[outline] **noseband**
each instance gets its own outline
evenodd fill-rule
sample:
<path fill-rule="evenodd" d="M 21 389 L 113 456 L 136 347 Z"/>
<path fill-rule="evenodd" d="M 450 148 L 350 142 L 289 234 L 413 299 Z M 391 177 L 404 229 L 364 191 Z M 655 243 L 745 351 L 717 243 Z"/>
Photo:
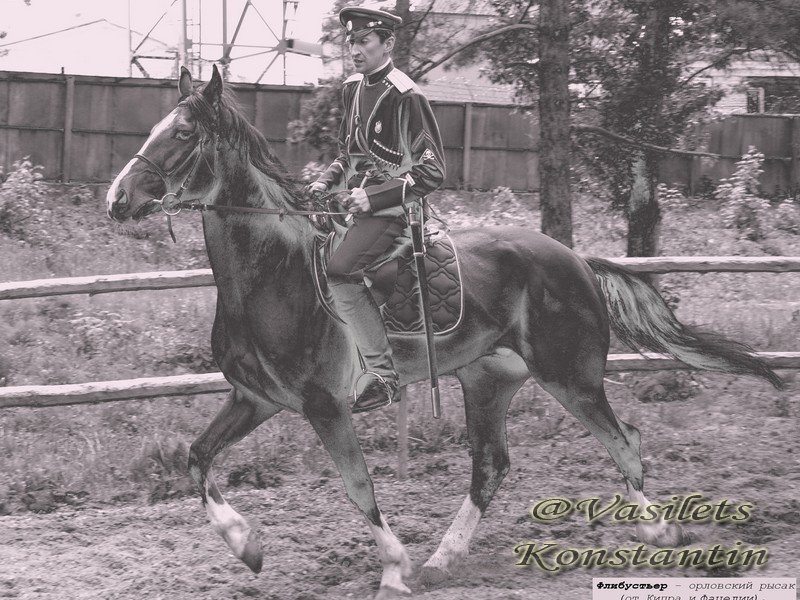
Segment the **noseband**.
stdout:
<path fill-rule="evenodd" d="M 206 141 L 206 138 L 201 138 L 198 144 L 187 157 L 184 161 L 177 165 L 168 172 L 164 171 L 161 167 L 143 154 L 138 153 L 134 155 L 134 159 L 138 159 L 145 163 L 148 167 L 160 177 L 164 183 L 165 187 L 168 187 L 168 179 L 176 172 L 180 171 L 189 161 L 197 149 L 197 153 L 191 166 L 185 178 L 177 192 L 166 192 L 161 199 L 153 199 L 154 202 L 159 205 L 161 209 L 168 217 L 176 215 L 180 213 L 183 207 L 180 199 L 183 193 L 189 186 L 201 157 L 203 157 L 203 147 Z M 213 169 L 206 158 L 206 164 Z M 170 233 L 172 234 L 171 226 Z"/>

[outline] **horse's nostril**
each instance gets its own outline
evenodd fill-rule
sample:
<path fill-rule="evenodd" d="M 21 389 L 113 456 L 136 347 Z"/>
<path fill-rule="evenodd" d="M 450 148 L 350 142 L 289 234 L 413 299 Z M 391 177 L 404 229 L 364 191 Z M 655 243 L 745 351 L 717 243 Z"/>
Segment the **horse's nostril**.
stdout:
<path fill-rule="evenodd" d="M 114 200 L 108 208 L 108 215 L 113 219 L 119 219 L 124 217 L 129 201 L 126 193 L 123 190 L 119 189 L 114 193 Z"/>

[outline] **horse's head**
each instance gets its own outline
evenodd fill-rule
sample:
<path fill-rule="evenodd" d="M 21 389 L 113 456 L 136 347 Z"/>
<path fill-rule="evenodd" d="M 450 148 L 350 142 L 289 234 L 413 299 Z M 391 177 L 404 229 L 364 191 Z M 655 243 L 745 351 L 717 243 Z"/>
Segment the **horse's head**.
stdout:
<path fill-rule="evenodd" d="M 223 81 L 215 65 L 211 80 L 198 92 L 193 92 L 191 74 L 183 67 L 179 81 L 180 100 L 176 108 L 153 127 L 147 140 L 139 151 L 118 174 L 107 193 L 107 208 L 109 217 L 121 222 L 131 218 L 138 220 L 160 209 L 157 200 L 189 190 L 209 181 L 208 158 L 204 153 L 214 151 L 210 143 L 210 128 L 215 121 L 222 94 Z"/>

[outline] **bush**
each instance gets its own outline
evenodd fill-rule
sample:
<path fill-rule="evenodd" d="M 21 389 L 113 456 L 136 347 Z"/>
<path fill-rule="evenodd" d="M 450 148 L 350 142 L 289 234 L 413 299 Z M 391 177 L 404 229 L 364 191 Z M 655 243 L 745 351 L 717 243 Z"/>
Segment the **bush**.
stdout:
<path fill-rule="evenodd" d="M 188 465 L 189 448 L 185 441 L 176 438 L 171 434 L 162 434 L 149 440 L 145 445 L 131 467 L 131 478 L 145 487 L 149 487 L 149 502 L 153 504 L 161 501 L 190 495 L 195 492 L 194 485 L 188 475 Z"/>
<path fill-rule="evenodd" d="M 437 207 L 440 203 L 446 207 L 442 215 L 448 226 L 454 229 L 473 227 L 477 225 L 502 225 L 531 226 L 531 208 L 527 205 L 508 187 L 498 187 L 488 192 L 473 192 L 471 200 L 468 205 L 464 202 L 464 198 L 457 193 L 445 191 L 438 198 Z"/>
<path fill-rule="evenodd" d="M 663 183 L 659 183 L 657 187 L 657 197 L 661 208 L 666 210 L 675 209 L 685 209 L 689 207 L 688 199 L 684 193 L 679 189 L 674 187 L 669 187 Z"/>
<path fill-rule="evenodd" d="M 774 216 L 775 227 L 785 232 L 800 235 L 800 209 L 795 201 L 791 199 L 783 199 L 775 209 Z"/>
<path fill-rule="evenodd" d="M 26 228 L 33 224 L 39 224 L 47 210 L 43 207 L 43 202 L 46 196 L 46 188 L 42 182 L 43 176 L 41 172 L 44 166 L 32 164 L 29 155 L 22 159 L 14 162 L 12 170 L 4 179 L 0 187 L 0 232 L 16 239 L 26 240 Z"/>
<path fill-rule="evenodd" d="M 312 161 L 306 164 L 302 169 L 300 178 L 303 183 L 309 184 L 317 180 L 325 171 L 328 167 L 324 163 Z"/>
<path fill-rule="evenodd" d="M 288 127 L 289 132 L 288 141 L 292 143 L 305 142 L 320 152 L 317 158 L 320 162 L 328 162 L 338 155 L 338 136 L 341 118 L 341 96 L 344 77 L 334 77 L 322 81 L 313 91 L 309 100 L 303 103 L 300 118 L 289 122 Z"/>
<path fill-rule="evenodd" d="M 721 180 L 715 192 L 715 198 L 722 203 L 722 214 L 724 225 L 729 228 L 736 228 L 744 238 L 754 241 L 764 239 L 769 219 L 770 202 L 759 195 L 759 178 L 763 171 L 764 155 L 751 145 L 747 152 L 737 164 L 735 173 L 730 178 Z"/>

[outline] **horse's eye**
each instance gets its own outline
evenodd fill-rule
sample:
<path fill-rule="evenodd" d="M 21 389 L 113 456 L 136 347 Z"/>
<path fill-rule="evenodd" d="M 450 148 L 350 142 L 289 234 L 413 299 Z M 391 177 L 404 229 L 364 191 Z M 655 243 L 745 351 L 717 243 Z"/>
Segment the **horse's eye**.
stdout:
<path fill-rule="evenodd" d="M 179 130 L 175 133 L 175 138 L 179 140 L 184 141 L 188 140 L 193 136 L 193 132 L 191 131 Z"/>

